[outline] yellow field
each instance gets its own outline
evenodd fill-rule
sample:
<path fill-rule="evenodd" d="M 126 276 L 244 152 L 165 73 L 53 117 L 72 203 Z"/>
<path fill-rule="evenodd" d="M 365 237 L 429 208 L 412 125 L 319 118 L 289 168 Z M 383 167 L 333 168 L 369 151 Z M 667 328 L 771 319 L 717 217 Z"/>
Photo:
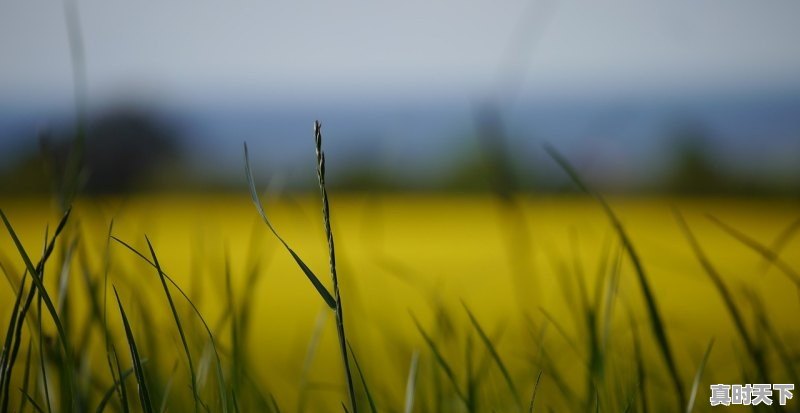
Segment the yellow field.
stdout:
<path fill-rule="evenodd" d="M 456 401 L 432 402 L 435 391 L 451 392 L 430 350 L 412 322 L 411 312 L 440 344 L 442 352 L 459 377 L 466 377 L 468 342 L 478 361 L 487 352 L 471 327 L 461 301 L 470 308 L 495 343 L 527 405 L 538 371 L 544 371 L 536 403 L 537 409 L 579 410 L 589 405 L 585 362 L 588 352 L 578 276 L 583 278 L 592 303 L 598 280 L 598 267 L 605 251 L 623 261 L 609 325 L 608 360 L 600 402 L 606 411 L 618 411 L 637 388 L 632 351 L 631 316 L 643 341 L 647 369 L 647 391 L 651 410 L 676 410 L 666 371 L 652 336 L 635 273 L 601 207 L 591 198 L 559 196 L 519 199 L 524 216 L 508 220 L 508 211 L 495 199 L 479 196 L 405 196 L 333 195 L 331 209 L 347 332 L 380 411 L 402 411 L 412 351 L 420 353 L 417 411 L 463 410 Z M 101 281 L 109 222 L 114 219 L 113 234 L 149 256 L 144 234 L 151 239 L 162 268 L 191 296 L 217 335 L 226 361 L 231 344 L 225 271 L 226 251 L 229 255 L 235 306 L 249 315 L 245 345 L 247 375 L 264 393 L 273 395 L 283 411 L 295 411 L 301 399 L 307 411 L 341 411 L 339 401 L 346 400 L 333 320 L 315 290 L 258 216 L 247 194 L 146 196 L 123 199 L 83 200 L 78 204 L 54 257 L 63 257 L 68 240 L 78 240 L 68 284 L 76 336 L 89 311 L 84 276 Z M 702 269 L 673 216 L 673 205 L 682 211 L 706 253 L 731 290 L 757 337 L 751 295 L 761 298 L 770 322 L 795 356 L 798 349 L 798 291 L 787 276 L 765 262 L 764 258 L 719 228 L 704 215 L 709 213 L 767 246 L 798 216 L 798 202 L 782 200 L 611 198 L 610 203 L 621 218 L 643 262 L 687 391 L 710 338 L 716 340 L 697 395 L 696 411 L 708 410 L 708 383 L 742 383 L 747 357 L 720 295 Z M 186 369 L 179 339 L 156 271 L 118 243 L 110 243 L 109 319 L 116 331 L 120 321 L 110 284 L 116 285 L 146 356 L 154 359 L 146 368 L 167 375 L 177 360 L 179 372 Z M 303 196 L 262 200 L 275 228 L 329 287 L 328 257 L 317 196 Z M 32 199 L 4 199 L 0 204 L 34 260 L 41 254 L 45 227 L 59 222 L 50 202 Z M 479 411 L 516 411 L 498 368 L 490 361 L 480 387 Z M 12 284 L 17 287 L 24 265 L 5 230 L 0 238 L 0 259 Z M 97 330 L 92 344 L 75 351 L 92 361 L 98 377 L 108 380 L 105 352 Z M 319 314 L 327 315 L 308 375 L 303 370 Z M 6 325 L 16 292 L 6 283 L 0 290 L 0 320 Z M 794 270 L 800 269 L 800 240 L 788 243 L 780 256 Z M 176 403 L 192 399 L 187 378 L 181 372 L 172 390 Z M 785 363 L 765 345 L 774 377 L 787 380 Z M 194 336 L 202 338 L 202 329 L 183 300 L 178 305 Z M 51 265 L 46 272 L 52 297 L 60 268 Z M 208 350 L 201 340 L 191 348 L 209 366 Z M 555 381 L 556 374 L 575 392 L 572 400 Z M 449 325 L 433 315 L 444 308 L 453 330 L 436 328 Z M 513 241 L 520 233 L 529 235 L 529 249 Z M 241 308 L 248 294 L 252 294 L 252 308 Z M 117 347 L 124 353 L 124 335 L 119 334 Z M 123 367 L 130 365 L 129 354 L 123 355 Z M 204 392 L 214 394 L 210 379 Z"/>

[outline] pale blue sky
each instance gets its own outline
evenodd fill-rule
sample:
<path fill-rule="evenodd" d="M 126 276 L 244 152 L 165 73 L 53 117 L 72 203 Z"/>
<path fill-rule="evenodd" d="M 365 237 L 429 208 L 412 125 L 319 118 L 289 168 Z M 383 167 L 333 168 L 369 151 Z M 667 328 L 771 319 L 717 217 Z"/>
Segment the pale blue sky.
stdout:
<path fill-rule="evenodd" d="M 555 2 L 492 1 L 312 2 L 304 1 L 172 2 L 113 2 L 79 1 L 87 59 L 89 101 L 126 94 L 176 101 L 254 96 L 306 97 L 313 93 L 322 97 L 444 94 L 471 97 L 495 91 L 504 61 L 525 72 L 525 88 L 543 93 L 576 94 L 657 89 L 676 90 L 797 87 L 800 83 L 800 1 L 783 1 Z M 68 99 L 72 94 L 72 82 L 62 5 L 58 2 L 8 0 L 0 3 L 0 96 L 13 99 Z"/>

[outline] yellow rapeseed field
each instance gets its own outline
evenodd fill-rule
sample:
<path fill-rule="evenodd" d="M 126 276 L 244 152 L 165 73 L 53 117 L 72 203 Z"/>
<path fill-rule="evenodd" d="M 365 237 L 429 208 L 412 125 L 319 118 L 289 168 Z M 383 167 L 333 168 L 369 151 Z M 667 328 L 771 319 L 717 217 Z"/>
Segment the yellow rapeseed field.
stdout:
<path fill-rule="evenodd" d="M 527 411 L 538 372 L 543 371 L 536 397 L 536 411 L 565 410 L 640 411 L 643 393 L 650 411 L 676 411 L 677 401 L 654 337 L 634 268 L 601 206 L 593 199 L 576 196 L 522 196 L 516 201 L 523 214 L 511 216 L 507 206 L 487 195 L 405 195 L 331 194 L 331 214 L 347 333 L 377 410 L 401 413 L 407 403 L 409 369 L 415 352 L 419 355 L 414 411 L 467 411 L 439 360 L 412 320 L 415 316 L 432 340 L 476 411 Z M 149 236 L 162 268 L 191 298 L 214 332 L 229 385 L 241 389 L 235 407 L 248 412 L 278 405 L 282 411 L 340 411 L 347 399 L 333 316 L 293 260 L 261 221 L 247 194 L 158 195 L 83 199 L 76 204 L 44 274 L 52 300 L 71 309 L 64 315 L 80 371 L 76 386 L 85 386 L 87 411 L 93 411 L 111 380 L 102 330 L 93 324 L 89 284 L 102 304 L 104 276 L 107 265 L 107 318 L 123 371 L 132 365 L 112 288 L 119 290 L 150 379 L 173 412 L 192 410 L 191 382 L 181 342 L 156 270 L 106 234 L 113 219 L 111 234 L 150 257 L 145 235 Z M 715 341 L 698 388 L 695 411 L 708 410 L 709 383 L 745 383 L 757 374 L 722 298 L 696 257 L 675 218 L 673 207 L 682 212 L 708 259 L 727 284 L 750 332 L 762 346 L 773 382 L 789 381 L 798 363 L 798 288 L 781 270 L 708 218 L 713 216 L 767 247 L 799 217 L 797 201 L 774 199 L 612 197 L 608 200 L 622 221 L 646 271 L 687 395 L 710 339 Z M 331 290 L 326 243 L 318 196 L 314 194 L 261 199 L 276 230 Z M 60 216 L 48 199 L 2 199 L 0 205 L 34 261 L 40 257 L 47 225 L 51 236 Z M 203 400 L 212 411 L 219 411 L 212 351 L 200 323 L 185 300 L 171 290 L 187 333 Z M 0 259 L 8 280 L 0 290 L 0 322 L 8 322 L 25 265 L 5 230 L 0 238 Z M 470 321 L 465 306 L 475 315 L 513 380 L 519 404 L 493 356 Z M 791 269 L 800 270 L 800 241 L 790 239 L 777 255 Z M 594 342 L 587 327 L 584 301 L 603 322 Z M 51 390 L 55 394 L 58 346 L 49 351 Z M 591 353 L 601 346 L 605 366 L 591 375 Z M 640 338 L 645 384 L 639 382 L 634 340 Z M 28 338 L 24 339 L 14 376 L 21 383 Z M 359 410 L 368 411 L 370 404 L 358 374 Z M 784 359 L 767 336 L 773 331 L 791 359 Z M 137 388 L 133 376 L 128 379 L 129 397 L 135 401 Z M 43 333 L 54 339 L 56 330 L 48 318 Z M 68 273 L 68 288 L 61 295 L 58 279 Z M 608 285 L 617 262 L 618 289 Z M 29 393 L 41 394 L 43 383 L 32 382 Z M 757 316 L 765 315 L 772 330 L 765 330 Z M 108 406 L 108 411 L 120 408 L 116 397 Z M 21 394 L 12 387 L 15 405 Z M 609 294 L 612 309 L 603 306 Z"/>

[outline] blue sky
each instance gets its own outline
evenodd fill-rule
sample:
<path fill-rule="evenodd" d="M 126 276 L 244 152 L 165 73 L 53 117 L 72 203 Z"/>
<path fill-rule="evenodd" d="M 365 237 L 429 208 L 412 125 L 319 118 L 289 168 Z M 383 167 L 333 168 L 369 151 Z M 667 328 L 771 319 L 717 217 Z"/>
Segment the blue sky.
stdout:
<path fill-rule="evenodd" d="M 503 78 L 522 73 L 523 89 L 542 94 L 607 94 L 615 91 L 780 88 L 799 86 L 800 1 L 721 1 L 617 2 L 494 1 L 314 2 L 110 2 L 78 1 L 85 41 L 89 99 L 96 102 L 122 95 L 178 101 L 246 97 L 307 98 L 311 96 L 330 98 L 439 94 L 470 97 L 495 93 Z M 68 99 L 73 90 L 63 10 L 60 2 L 0 2 L 0 96 L 21 100 Z"/>

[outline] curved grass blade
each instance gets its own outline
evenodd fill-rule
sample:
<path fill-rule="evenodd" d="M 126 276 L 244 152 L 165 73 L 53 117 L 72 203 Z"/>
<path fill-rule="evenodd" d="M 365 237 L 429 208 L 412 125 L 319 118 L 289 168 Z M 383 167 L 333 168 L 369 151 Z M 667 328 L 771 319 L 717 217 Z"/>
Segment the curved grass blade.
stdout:
<path fill-rule="evenodd" d="M 256 188 L 249 161 L 247 145 L 245 142 L 244 147 L 245 168 L 251 197 L 254 204 L 260 216 L 270 230 L 287 250 L 312 284 L 331 310 L 336 308 L 336 303 L 333 297 L 327 289 L 318 278 L 276 231 L 267 216 L 259 199 Z"/>
<path fill-rule="evenodd" d="M 675 208 L 673 212 L 678 223 L 688 241 L 690 246 L 702 267 L 721 297 L 725 306 L 733 321 L 737 332 L 740 336 L 747 351 L 754 361 L 761 377 L 766 381 L 766 377 L 767 369 L 760 349 L 756 342 L 748 331 L 744 316 L 740 310 L 740 305 L 736 301 L 723 279 L 706 255 L 682 214 Z"/>
<path fill-rule="evenodd" d="M 64 352 L 67 387 L 72 395 L 76 394 L 72 376 L 75 370 L 74 365 L 73 358 L 66 332 L 62 324 L 55 306 L 44 286 L 41 277 L 41 271 L 34 266 L 12 226 L 0 208 L 0 216 L 16 247 L 25 264 L 27 269 L 32 274 L 31 278 L 39 294 L 52 318 L 57 330 L 58 337 Z M 62 218 L 50 243 L 46 249 L 39 266 L 40 268 L 49 256 L 53 249 L 55 241 L 67 222 L 71 210 L 68 209 Z M 76 401 L 75 398 L 71 397 L 73 405 Z M 32 300 L 32 294 L 28 295 Z"/>
<path fill-rule="evenodd" d="M 132 368 L 127 370 L 120 375 L 120 379 L 116 380 L 109 389 L 105 392 L 103 397 L 98 405 L 97 409 L 94 411 L 97 413 L 102 413 L 105 409 L 106 406 L 116 392 L 118 387 L 124 387 L 124 382 L 127 377 L 134 373 L 134 369 Z M 142 359 L 143 364 L 147 364 L 147 359 Z"/>
<path fill-rule="evenodd" d="M 25 399 L 29 401 L 34 408 L 35 409 L 40 413 L 45 413 L 42 409 L 28 393 L 24 390 L 20 389 L 21 393 Z"/>
<path fill-rule="evenodd" d="M 588 187 L 577 172 L 562 155 L 549 145 L 545 145 L 545 150 L 554 160 L 570 177 L 580 189 L 596 199 L 601 205 L 618 235 L 634 267 L 645 302 L 650 322 L 651 330 L 656 339 L 661 354 L 667 366 L 673 386 L 676 392 L 680 406 L 686 405 L 686 398 L 682 383 L 675 359 L 669 344 L 665 326 L 652 291 L 643 265 L 634 246 L 617 215 L 602 196 Z"/>
<path fill-rule="evenodd" d="M 199 407 L 202 402 L 197 390 L 197 380 L 194 365 L 184 331 L 180 319 L 167 283 L 151 242 L 145 234 L 145 238 L 155 266 L 157 270 L 161 283 L 169 304 L 175 323 L 177 327 L 188 363 L 191 379 L 191 384 L 194 401 L 194 406 L 195 412 L 199 412 Z"/>
<path fill-rule="evenodd" d="M 457 396 L 463 402 L 468 405 L 469 403 L 466 396 L 459 387 L 458 382 L 453 370 L 447 362 L 431 337 L 423 328 L 415 316 L 411 313 L 411 317 L 416 327 L 422 336 L 424 340 L 432 352 L 436 361 L 440 365 L 446 376 L 453 386 Z"/>
<path fill-rule="evenodd" d="M 709 342 L 702 359 L 700 365 L 699 365 L 694 378 L 690 393 L 689 401 L 686 409 L 686 413 L 691 413 L 694 407 L 696 397 L 705 368 L 707 363 L 714 343 L 713 337 Z"/>
<path fill-rule="evenodd" d="M 228 413 L 228 405 L 226 387 L 224 376 L 222 370 L 222 364 L 213 334 L 208 324 L 195 304 L 178 284 L 167 274 L 162 271 L 164 278 L 172 284 L 189 304 L 194 312 L 198 317 L 203 325 L 209 339 L 216 360 L 216 364 L 218 389 L 223 413 Z M 157 268 L 154 263 L 141 253 L 130 245 L 114 236 L 111 236 L 111 238 L 132 252 L 154 268 Z"/>
<path fill-rule="evenodd" d="M 789 266 L 777 253 L 740 231 L 725 223 L 716 217 L 711 215 L 707 215 L 708 219 L 710 220 L 724 231 L 740 242 L 754 251 L 761 255 L 788 277 L 799 289 L 800 287 L 800 274 Z"/>
<path fill-rule="evenodd" d="M 28 392 L 30 377 L 31 362 L 32 352 L 32 341 L 29 337 L 27 348 L 27 352 L 25 365 L 25 369 L 23 379 L 23 385 L 22 390 L 24 394 Z M 21 398 L 19 407 L 18 412 L 23 413 L 26 406 L 25 405 L 27 398 Z"/>
<path fill-rule="evenodd" d="M 413 409 L 416 390 L 417 373 L 418 371 L 419 355 L 418 351 L 414 351 L 411 359 L 405 392 L 404 413 L 412 413 Z"/>
<path fill-rule="evenodd" d="M 532 394 L 529 406 L 529 413 L 533 413 L 534 409 L 534 405 L 538 388 L 542 374 L 542 370 L 540 370 L 537 376 L 532 393 Z"/>
<path fill-rule="evenodd" d="M 135 374 L 137 380 L 140 400 L 142 408 L 145 413 L 153 413 L 152 403 L 144 372 L 142 360 L 138 351 L 129 322 L 116 289 L 114 286 L 114 292 L 119 308 L 129 346 Z"/>
<path fill-rule="evenodd" d="M 462 305 L 466 312 L 470 321 L 495 362 L 514 397 L 515 403 L 522 409 L 522 403 L 519 394 L 508 370 L 490 339 L 473 314 L 466 304 L 462 300 Z"/>
<path fill-rule="evenodd" d="M 375 405 L 374 400 L 369 389 L 365 378 L 355 353 L 349 341 L 348 340 L 347 345 L 350 350 L 352 357 L 360 378 L 372 413 L 377 413 L 377 409 Z"/>

